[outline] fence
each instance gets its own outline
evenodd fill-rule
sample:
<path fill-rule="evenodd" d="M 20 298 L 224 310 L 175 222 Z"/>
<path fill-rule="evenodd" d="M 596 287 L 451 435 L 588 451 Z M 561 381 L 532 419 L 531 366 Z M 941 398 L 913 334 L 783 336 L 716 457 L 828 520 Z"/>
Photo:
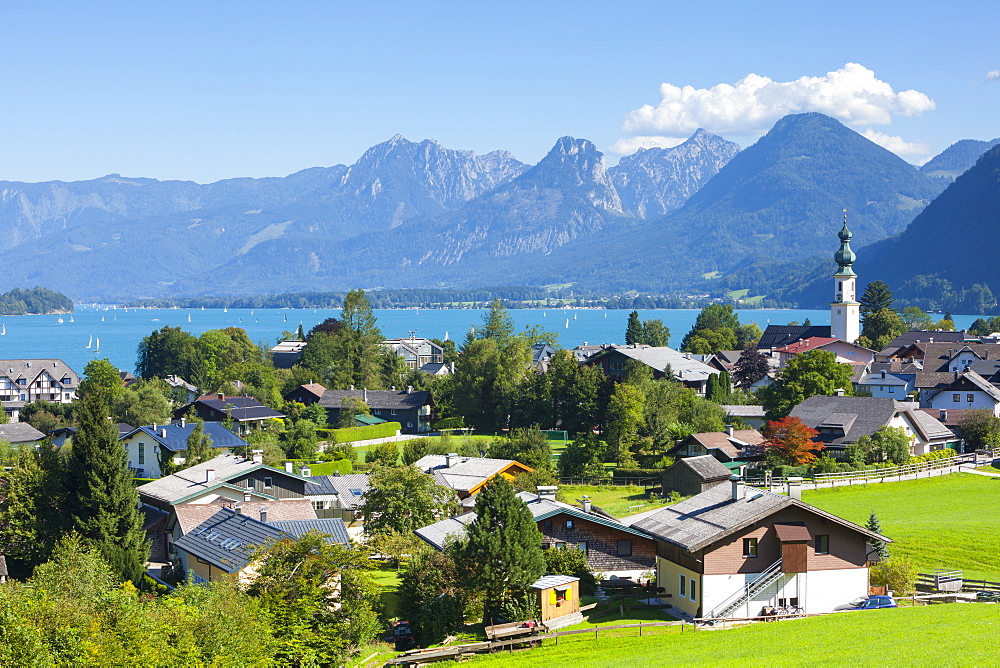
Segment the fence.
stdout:
<path fill-rule="evenodd" d="M 661 482 L 659 478 L 641 477 L 623 477 L 619 478 L 605 477 L 564 477 L 558 479 L 560 485 L 577 485 L 600 486 L 635 486 L 650 487 L 659 486 Z"/>
<path fill-rule="evenodd" d="M 1000 582 L 962 578 L 962 571 L 944 571 L 940 570 L 932 574 L 918 573 L 916 583 L 917 589 L 935 591 L 981 591 L 985 590 L 1000 592 Z"/>
<path fill-rule="evenodd" d="M 856 481 L 864 483 L 875 481 L 882 482 L 892 478 L 902 479 L 904 476 L 913 475 L 917 476 L 921 473 L 930 473 L 931 471 L 955 467 L 964 464 L 976 462 L 976 456 L 973 452 L 947 458 L 893 467 L 865 470 L 820 474 L 811 474 L 803 477 L 803 483 L 814 485 L 818 488 L 827 483 L 831 487 L 844 482 L 852 483 Z M 746 483 L 750 485 L 769 487 L 787 484 L 787 478 L 765 474 L 761 476 L 754 476 L 751 470 L 745 478 Z"/>

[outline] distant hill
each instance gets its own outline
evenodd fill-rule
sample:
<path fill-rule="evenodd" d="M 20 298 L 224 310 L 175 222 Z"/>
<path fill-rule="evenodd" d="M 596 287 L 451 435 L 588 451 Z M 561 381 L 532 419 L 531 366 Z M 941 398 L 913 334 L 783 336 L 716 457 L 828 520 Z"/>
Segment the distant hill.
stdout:
<path fill-rule="evenodd" d="M 989 141 L 984 141 L 965 139 L 954 143 L 922 166 L 920 171 L 930 177 L 941 179 L 947 182 L 953 181 L 960 175 L 972 167 L 985 152 L 1000 143 L 1000 138 Z"/>
<path fill-rule="evenodd" d="M 60 313 L 72 313 L 74 309 L 74 304 L 69 298 L 62 294 L 40 287 L 36 287 L 32 289 L 20 289 L 16 288 L 0 295 L 0 315 L 6 316 L 13 315 L 18 315 Z"/>

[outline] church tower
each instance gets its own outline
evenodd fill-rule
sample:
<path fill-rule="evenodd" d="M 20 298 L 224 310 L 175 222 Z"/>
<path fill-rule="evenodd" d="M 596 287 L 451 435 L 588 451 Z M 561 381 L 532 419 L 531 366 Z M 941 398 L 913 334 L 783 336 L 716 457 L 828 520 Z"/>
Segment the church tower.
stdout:
<path fill-rule="evenodd" d="M 860 305 L 856 298 L 856 288 L 857 276 L 851 266 L 857 257 L 850 247 L 852 235 L 847 226 L 847 216 L 845 209 L 843 229 L 838 233 L 841 245 L 834 257 L 840 268 L 834 275 L 835 285 L 835 299 L 831 304 L 831 337 L 853 343 L 860 337 Z"/>

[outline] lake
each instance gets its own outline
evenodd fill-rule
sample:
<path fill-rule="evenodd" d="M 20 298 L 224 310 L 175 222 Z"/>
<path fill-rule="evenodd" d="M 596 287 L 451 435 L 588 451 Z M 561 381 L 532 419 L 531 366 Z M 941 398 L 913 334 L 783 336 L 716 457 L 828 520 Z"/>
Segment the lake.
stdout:
<path fill-rule="evenodd" d="M 295 331 L 301 323 L 305 331 L 328 317 L 339 317 L 341 309 L 198 309 L 130 309 L 79 304 L 72 315 L 12 316 L 0 318 L 0 326 L 7 331 L 0 339 L 0 359 L 58 358 L 80 374 L 91 359 L 107 357 L 117 368 L 134 371 L 137 346 L 143 337 L 166 325 L 179 326 L 196 336 L 212 328 L 239 327 L 245 329 L 252 340 L 272 346 L 284 331 Z M 538 325 L 559 335 L 559 344 L 568 349 L 580 344 L 623 343 L 629 310 L 583 309 L 514 309 L 509 311 L 519 332 L 528 326 Z M 469 328 L 482 326 L 485 309 L 395 309 L 373 311 L 386 338 L 408 337 L 411 332 L 418 337 L 454 339 L 460 344 Z M 754 322 L 763 329 L 769 324 L 781 324 L 808 319 L 815 325 L 829 324 L 829 310 L 738 310 L 741 323 Z M 671 330 L 671 346 L 678 346 L 700 311 L 696 309 L 672 310 L 639 310 L 641 319 L 659 318 Z M 956 327 L 967 328 L 978 316 L 955 316 Z M 96 345 L 99 338 L 100 352 L 87 348 L 88 343 Z"/>

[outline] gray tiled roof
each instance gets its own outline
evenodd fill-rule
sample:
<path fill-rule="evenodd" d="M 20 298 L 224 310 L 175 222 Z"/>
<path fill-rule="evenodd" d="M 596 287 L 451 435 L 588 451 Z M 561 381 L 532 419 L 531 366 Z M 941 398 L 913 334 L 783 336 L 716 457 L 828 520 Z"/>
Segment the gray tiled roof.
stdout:
<path fill-rule="evenodd" d="M 229 508 L 221 508 L 214 515 L 175 541 L 177 547 L 229 573 L 237 572 L 247 565 L 255 551 L 288 536 L 278 528 L 247 515 L 239 514 Z"/>
<path fill-rule="evenodd" d="M 980 360 L 1000 360 L 1000 345 L 994 344 L 952 342 L 939 342 L 935 339 L 935 342 L 926 344 L 925 349 L 923 369 L 928 372 L 941 372 L 952 371 L 948 362 L 962 350 L 974 353 Z"/>
<path fill-rule="evenodd" d="M 195 403 L 213 410 L 222 415 L 229 417 L 234 421 L 238 422 L 262 420 L 270 418 L 284 418 L 285 415 L 262 404 L 254 398 L 244 396 L 242 397 L 226 397 L 222 399 L 214 398 L 199 398 Z"/>
<path fill-rule="evenodd" d="M 267 521 L 273 526 L 287 533 L 295 538 L 299 538 L 311 530 L 329 536 L 327 542 L 348 546 L 351 542 L 344 525 L 341 519 L 329 518 L 327 519 L 299 520 Z"/>
<path fill-rule="evenodd" d="M 682 466 L 690 469 L 703 480 L 710 480 L 722 478 L 728 478 L 731 474 L 730 470 L 724 466 L 712 455 L 705 455 L 701 456 L 680 458 L 673 466 Z"/>
<path fill-rule="evenodd" d="M 151 438 L 164 448 L 173 452 L 187 451 L 187 440 L 196 428 L 196 422 L 185 422 L 185 424 L 177 423 L 166 425 L 145 426 L 133 429 L 120 438 L 126 438 L 138 433 L 143 433 Z M 203 433 L 211 438 L 213 448 L 234 448 L 247 446 L 247 442 L 227 429 L 223 424 L 215 422 L 203 422 Z"/>
<path fill-rule="evenodd" d="M 632 526 L 658 539 L 678 546 L 691 552 L 696 552 L 729 535 L 786 507 L 795 506 L 857 531 L 868 537 L 891 542 L 889 539 L 805 503 L 763 490 L 741 485 L 743 489 L 742 496 L 734 501 L 732 497 L 732 485 L 722 484 L 713 487 L 693 497 L 650 514 L 644 514 Z"/>
<path fill-rule="evenodd" d="M 11 444 L 28 443 L 39 441 L 45 438 L 45 434 L 26 422 L 18 422 L 14 423 L 0 424 L 0 441 L 6 441 Z"/>
<path fill-rule="evenodd" d="M 426 455 L 412 464 L 417 468 L 425 473 L 433 475 L 438 484 L 455 490 L 468 492 L 477 486 L 516 462 L 514 460 L 467 457 L 458 457 L 451 467 L 447 467 L 447 457 L 443 455 Z"/>
<path fill-rule="evenodd" d="M 956 377 L 954 383 L 968 382 L 978 389 L 986 394 L 995 402 L 1000 402 L 1000 391 L 988 381 L 979 374 L 971 370 Z M 940 389 L 935 395 L 941 392 L 946 392 L 950 390 L 949 385 Z"/>
<path fill-rule="evenodd" d="M 588 364 L 612 353 L 617 352 L 625 356 L 638 361 L 658 371 L 662 371 L 669 365 L 675 378 L 682 381 L 691 382 L 706 380 L 709 376 L 719 372 L 703 362 L 704 356 L 681 352 L 668 347 L 640 346 L 615 346 L 587 359 Z"/>
<path fill-rule="evenodd" d="M 818 395 L 808 398 L 799 404 L 790 412 L 789 416 L 799 418 L 806 426 L 817 428 L 829 419 L 845 425 L 846 435 L 833 437 L 820 435 L 817 440 L 821 440 L 828 445 L 844 445 L 855 442 L 863 435 L 871 435 L 879 428 L 888 424 L 898 411 L 906 409 L 891 398 L 822 396 Z M 849 421 L 848 416 L 854 416 Z"/>
<path fill-rule="evenodd" d="M 771 349 L 787 345 L 806 338 L 821 337 L 827 338 L 831 336 L 831 326 L 802 326 L 780 325 L 768 325 L 757 344 L 759 349 Z"/>
<path fill-rule="evenodd" d="M 13 380 L 24 378 L 29 384 L 44 371 L 60 381 L 67 376 L 70 381 L 65 387 L 74 390 L 78 387 L 80 380 L 79 376 L 67 365 L 61 360 L 57 358 L 47 359 L 12 359 L 0 360 L 0 377 L 7 377 Z"/>
<path fill-rule="evenodd" d="M 301 479 L 300 476 L 260 464 L 236 455 L 226 454 L 143 485 L 137 490 L 140 494 L 172 503 L 197 492 L 207 490 L 221 483 L 259 468 L 267 469 L 275 474 Z M 207 472 L 214 469 L 214 476 L 211 481 L 207 481 Z"/>
<path fill-rule="evenodd" d="M 320 496 L 337 495 L 342 507 L 346 509 L 355 509 L 363 504 L 363 497 L 370 487 L 369 474 L 365 473 L 357 474 L 314 476 L 308 479 L 313 485 L 306 486 L 306 496 Z"/>
<path fill-rule="evenodd" d="M 645 535 L 614 518 L 593 513 L 587 513 L 580 508 L 560 502 L 540 498 L 537 494 L 530 492 L 521 492 L 516 495 L 526 503 L 536 523 L 559 514 L 565 514 L 635 535 Z M 449 538 L 460 539 L 466 535 L 466 527 L 478 518 L 474 511 L 459 516 L 443 520 L 417 530 L 414 533 L 437 549 L 442 549 Z"/>
<path fill-rule="evenodd" d="M 415 390 L 409 393 L 405 390 L 396 391 L 390 390 L 325 390 L 319 403 L 324 407 L 329 408 L 339 409 L 344 399 L 350 397 L 361 399 L 372 409 L 380 409 L 412 410 L 431 403 L 430 393 L 426 391 L 419 391 Z"/>
<path fill-rule="evenodd" d="M 927 343 L 932 340 L 935 342 L 944 342 L 953 344 L 963 342 L 967 336 L 966 331 L 931 331 L 911 330 L 900 335 L 887 344 L 885 348 L 878 353 L 881 355 L 888 355 L 894 353 L 900 348 L 906 347 L 916 343 Z"/>

